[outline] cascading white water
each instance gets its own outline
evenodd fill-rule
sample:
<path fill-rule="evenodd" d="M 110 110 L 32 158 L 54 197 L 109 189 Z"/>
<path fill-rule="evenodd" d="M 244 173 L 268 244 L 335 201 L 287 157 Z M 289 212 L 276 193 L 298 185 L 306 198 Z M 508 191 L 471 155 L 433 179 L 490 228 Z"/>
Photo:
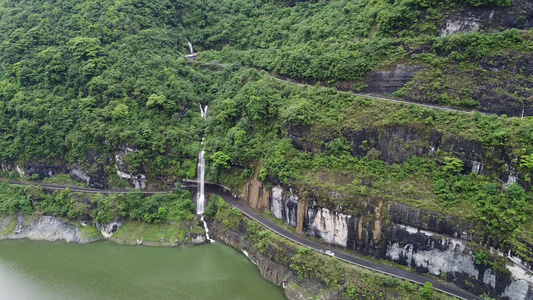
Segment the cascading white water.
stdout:
<path fill-rule="evenodd" d="M 188 39 L 188 43 L 190 55 L 191 54 L 195 53 L 194 52 L 192 44 Z"/>
<path fill-rule="evenodd" d="M 208 230 L 207 224 L 204 220 L 204 216 L 202 214 L 201 221 L 203 222 L 206 235 L 206 239 L 210 241 L 211 243 L 215 241 L 214 240 L 210 238 L 209 233 L 209 228 Z"/>
<path fill-rule="evenodd" d="M 204 213 L 205 203 L 205 195 L 204 191 L 205 179 L 205 165 L 204 152 L 203 150 L 199 152 L 198 161 L 198 169 L 197 167 L 198 172 L 197 177 L 198 175 L 198 182 L 197 203 L 197 214 L 202 214 Z"/>
<path fill-rule="evenodd" d="M 204 228 L 206 233 L 206 237 L 210 242 L 214 242 L 214 240 L 210 239 L 209 232 L 208 228 L 203 215 L 205 207 L 205 163 L 204 154 L 205 154 L 204 150 L 201 150 L 198 156 L 198 160 L 197 175 L 198 180 L 197 203 L 197 214 L 201 214 L 201 219 L 204 225 Z M 201 114 L 201 116 L 205 121 L 206 117 L 207 111 L 208 106 L 203 107 L 199 103 Z M 203 146 L 205 136 L 204 138 L 203 136 L 201 144 Z M 192 45 L 189 44 L 192 52 Z"/>
<path fill-rule="evenodd" d="M 205 121 L 207 112 L 208 107 L 207 105 L 204 107 L 203 108 L 200 102 L 199 105 L 201 113 L 201 116 Z"/>

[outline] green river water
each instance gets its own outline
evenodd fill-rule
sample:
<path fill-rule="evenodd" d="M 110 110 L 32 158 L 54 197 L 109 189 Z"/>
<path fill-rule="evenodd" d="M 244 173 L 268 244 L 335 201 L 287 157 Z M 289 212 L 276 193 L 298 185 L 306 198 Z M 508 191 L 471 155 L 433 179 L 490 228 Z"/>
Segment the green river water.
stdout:
<path fill-rule="evenodd" d="M 70 299 L 197 299 L 268 300 L 285 299 L 282 289 L 264 280 L 255 266 L 243 255 L 232 248 L 219 243 L 189 248 L 162 248 L 143 246 L 128 246 L 118 245 L 108 242 L 99 242 L 83 245 L 60 242 L 42 242 L 23 240 L 0 241 L 0 300 L 46 299 L 62 300 Z"/>

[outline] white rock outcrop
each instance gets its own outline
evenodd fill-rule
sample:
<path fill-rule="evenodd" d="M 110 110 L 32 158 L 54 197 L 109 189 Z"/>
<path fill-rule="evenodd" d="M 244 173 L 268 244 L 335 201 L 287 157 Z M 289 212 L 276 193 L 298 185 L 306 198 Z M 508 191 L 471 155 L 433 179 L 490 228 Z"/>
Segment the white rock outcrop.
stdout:
<path fill-rule="evenodd" d="M 457 33 L 463 33 L 474 32 L 478 30 L 480 25 L 479 19 L 473 17 L 470 17 L 457 20 L 446 20 L 446 25 L 441 31 L 440 36 L 446 36 Z"/>
<path fill-rule="evenodd" d="M 123 223 L 124 222 L 116 220 L 111 221 L 111 222 L 103 224 L 97 224 L 96 227 L 100 230 L 102 235 L 106 238 L 108 238 L 112 237 L 114 233 L 118 231 L 123 224 Z"/>
<path fill-rule="evenodd" d="M 310 235 L 318 236 L 326 242 L 330 244 L 336 244 L 343 247 L 347 247 L 348 233 L 349 220 L 352 216 L 347 215 L 330 210 L 326 208 L 319 208 L 318 210 L 311 208 L 308 211 L 309 221 L 310 219 L 309 227 Z"/>
<path fill-rule="evenodd" d="M 121 154 L 117 154 L 116 156 L 115 154 L 115 163 L 116 173 L 120 178 L 131 181 L 131 182 L 136 189 L 145 189 L 146 187 L 146 175 L 142 174 L 135 174 L 127 172 L 121 170 L 124 165 L 126 165 L 121 156 Z"/>
<path fill-rule="evenodd" d="M 487 269 L 481 274 L 475 262 L 475 256 L 471 249 L 469 249 L 464 240 L 448 237 L 438 240 L 428 239 L 428 244 L 423 250 L 419 249 L 415 251 L 415 246 L 411 244 L 392 243 L 388 245 L 386 253 L 387 257 L 394 261 L 400 261 L 405 260 L 410 267 L 426 268 L 430 274 L 437 275 L 444 273 L 451 274 L 460 273 L 467 274 L 493 288 L 496 288 L 497 283 L 496 272 L 491 269 Z M 512 280 L 501 296 L 511 299 L 522 300 L 530 299 L 530 291 L 533 290 L 533 277 L 528 269 L 524 266 L 519 258 L 507 255 L 509 262 L 505 265 L 511 274 Z M 428 237 L 432 237 L 435 233 L 427 231 L 419 230 L 413 227 L 401 225 L 395 225 L 401 230 L 405 230 L 409 235 L 422 234 Z M 439 248 L 435 247 L 435 243 L 440 244 Z"/>
<path fill-rule="evenodd" d="M 288 224 L 296 228 L 297 222 L 298 196 L 292 192 L 292 190 L 289 191 L 289 195 L 285 195 L 282 186 L 276 186 L 272 188 L 270 208 L 276 218 L 281 219 L 288 223 Z"/>

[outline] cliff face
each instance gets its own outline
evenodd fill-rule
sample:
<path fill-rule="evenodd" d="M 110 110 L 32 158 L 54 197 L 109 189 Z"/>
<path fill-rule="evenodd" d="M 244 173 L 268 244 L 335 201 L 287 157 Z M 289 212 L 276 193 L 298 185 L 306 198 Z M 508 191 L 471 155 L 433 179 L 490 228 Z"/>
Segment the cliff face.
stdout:
<path fill-rule="evenodd" d="M 252 180 L 245 184 L 245 186 L 241 189 L 240 198 L 243 199 L 247 199 L 248 205 L 255 209 L 260 210 L 266 210 L 269 206 L 270 192 L 263 183 L 254 177 Z"/>
<path fill-rule="evenodd" d="M 27 175 L 31 177 L 37 174 L 39 179 L 42 179 L 52 177 L 64 174 L 69 174 L 75 180 L 86 184 L 87 187 L 96 188 L 109 188 L 109 175 L 105 170 L 104 166 L 108 163 L 112 164 L 111 158 L 106 158 L 104 163 L 100 163 L 94 160 L 97 157 L 94 157 L 90 154 L 88 154 L 89 161 L 85 167 L 75 164 L 70 166 L 63 162 L 48 163 L 29 161 L 23 164 L 2 164 L 2 171 L 13 172 L 11 171 L 16 171 L 20 177 Z"/>
<path fill-rule="evenodd" d="M 2 171 L 10 172 L 15 171 L 21 176 L 32 176 L 37 175 L 41 179 L 52 177 L 64 174 L 69 174 L 75 180 L 86 184 L 87 187 L 104 189 L 113 186 L 110 179 L 111 175 L 115 175 L 125 182 L 127 186 L 139 189 L 145 189 L 148 185 L 148 180 L 143 167 L 138 170 L 131 170 L 133 169 L 124 158 L 129 153 L 135 153 L 139 150 L 129 147 L 118 147 L 114 155 L 106 155 L 92 151 L 86 152 L 86 161 L 83 165 L 77 164 L 70 165 L 64 162 L 43 162 L 29 161 L 23 164 L 1 164 Z M 105 168 L 109 166 L 113 168 Z M 163 181 L 163 178 L 158 179 Z"/>
<path fill-rule="evenodd" d="M 367 85 L 363 90 L 363 92 L 377 94 L 391 94 L 397 91 L 410 81 L 414 76 L 419 71 L 425 67 L 414 65 L 408 65 L 400 64 L 395 66 L 390 70 L 386 70 L 374 72 L 369 75 L 365 85 Z"/>
<path fill-rule="evenodd" d="M 448 17 L 444 21 L 441 31 L 441 36 L 457 33 L 463 33 L 481 30 L 499 30 L 513 28 L 527 29 L 533 27 L 533 5 L 531 1 L 519 0 L 515 0 L 511 6 L 505 7 L 496 7 L 492 6 L 478 7 L 467 6 L 458 8 L 454 11 L 450 12 Z"/>
<path fill-rule="evenodd" d="M 478 141 L 467 139 L 459 135 L 440 132 L 434 129 L 426 129 L 408 126 L 396 126 L 383 128 L 364 127 L 359 130 L 344 130 L 341 135 L 351 144 L 351 154 L 355 157 L 365 157 L 372 151 L 379 150 L 379 159 L 389 163 L 401 163 L 414 156 L 425 157 L 431 157 L 440 151 L 462 160 L 464 167 L 462 171 L 466 174 L 473 172 L 479 174 L 492 174 L 496 172 L 501 180 L 510 184 L 519 180 L 516 175 L 516 161 L 511 157 L 514 157 L 512 149 L 504 146 L 489 147 Z M 337 136 L 333 133 L 312 131 L 309 127 L 293 126 L 288 129 L 288 134 L 296 148 L 315 153 L 320 153 L 326 150 L 324 144 Z M 528 183 L 522 181 L 521 184 L 527 187 Z"/>
<path fill-rule="evenodd" d="M 251 260 L 258 268 L 263 278 L 283 288 L 287 299 L 292 300 L 307 300 L 315 299 L 342 300 L 347 299 L 341 295 L 343 294 L 329 288 L 322 282 L 307 278 L 299 278 L 295 271 L 290 269 L 289 264 L 289 258 L 295 255 L 294 250 L 282 247 L 274 249 L 266 248 L 259 252 L 257 245 L 245 235 L 247 228 L 242 224 L 236 229 L 227 229 L 219 222 L 215 220 L 210 225 L 210 232 L 215 239 L 231 246 L 241 252 Z M 287 262 L 282 264 L 281 260 Z"/>
<path fill-rule="evenodd" d="M 512 251 L 499 248 L 499 245 L 484 245 L 494 255 L 506 260 L 503 269 L 486 263 L 476 261 L 480 238 L 472 234 L 473 225 L 467 220 L 426 211 L 398 203 L 372 199 L 348 199 L 350 203 L 359 202 L 357 214 L 344 213 L 342 208 L 331 204 L 348 196 L 315 189 L 306 190 L 306 203 L 301 203 L 293 192 L 287 192 L 279 185 L 272 189 L 270 208 L 276 217 L 282 219 L 293 227 L 302 227 L 307 235 L 319 238 L 331 245 L 353 250 L 382 259 L 386 259 L 422 272 L 440 276 L 475 294 L 488 294 L 506 299 L 533 299 L 533 278 L 530 274 L 533 270 L 533 265 L 513 255 Z M 290 212 L 297 211 L 302 204 L 307 207 L 304 217 Z"/>

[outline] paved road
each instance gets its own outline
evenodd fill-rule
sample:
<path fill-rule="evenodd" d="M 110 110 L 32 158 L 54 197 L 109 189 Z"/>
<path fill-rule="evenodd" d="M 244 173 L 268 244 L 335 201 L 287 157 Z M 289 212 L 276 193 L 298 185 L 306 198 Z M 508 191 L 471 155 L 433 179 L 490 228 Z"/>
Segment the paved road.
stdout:
<path fill-rule="evenodd" d="M 308 247 L 316 251 L 324 252 L 327 250 L 334 252 L 336 257 L 340 260 L 391 276 L 410 281 L 422 285 L 426 282 L 431 282 L 435 289 L 460 299 L 479 299 L 478 297 L 470 293 L 452 286 L 440 282 L 399 268 L 383 265 L 357 257 L 355 257 L 328 247 L 321 243 L 312 241 L 297 235 L 272 222 L 241 202 L 226 188 L 219 185 L 206 183 L 205 188 L 205 193 L 212 193 L 221 196 L 224 200 L 247 216 L 257 221 L 270 230 L 294 242 Z M 11 181 L 5 181 L 11 184 L 22 185 L 39 185 L 45 189 L 56 190 L 63 190 L 68 187 L 73 192 L 79 192 L 109 194 L 126 193 L 134 190 L 133 189 L 117 190 L 102 190 L 57 184 L 45 184 Z M 158 194 L 167 193 L 171 190 L 163 190 L 151 191 L 143 190 L 143 194 Z M 192 180 L 185 183 L 189 183 L 196 184 Z"/>
<path fill-rule="evenodd" d="M 95 193 L 106 194 L 120 194 L 127 193 L 132 191 L 136 191 L 136 189 L 108 190 L 110 189 L 97 189 L 80 187 L 72 185 L 59 184 L 47 183 L 39 183 L 15 181 L 5 180 L 0 180 L 0 182 L 6 182 L 10 184 L 16 185 L 29 186 L 31 185 L 36 186 L 40 185 L 43 189 L 54 190 L 64 190 L 68 187 L 71 192 Z M 142 190 L 141 192 L 148 195 L 155 194 L 165 194 L 170 192 L 172 190 L 156 190 L 152 191 L 148 190 Z"/>
<path fill-rule="evenodd" d="M 377 100 L 410 105 L 415 105 L 429 108 L 439 110 L 454 112 L 470 114 L 475 111 L 470 111 L 458 109 L 442 106 L 426 104 L 404 100 L 401 100 L 368 94 L 362 93 L 353 92 L 349 92 L 338 90 L 339 92 L 344 93 L 349 93 L 354 95 L 372 99 Z M 267 71 L 267 75 L 278 80 L 292 84 L 296 85 L 305 86 L 311 86 L 310 84 L 297 82 L 277 76 L 276 74 Z M 204 65 L 213 65 L 220 66 L 224 68 L 231 65 L 222 64 L 204 63 Z M 251 68 L 260 71 L 262 69 L 255 68 Z M 492 114 L 480 113 L 483 115 L 490 115 Z"/>
<path fill-rule="evenodd" d="M 431 282 L 434 288 L 449 295 L 462 299 L 478 299 L 480 298 L 470 293 L 450 285 L 445 284 L 435 280 L 405 270 L 390 266 L 383 265 L 352 256 L 328 247 L 320 243 L 309 240 L 293 233 L 274 223 L 235 198 L 230 192 L 225 190 L 218 185 L 210 184 L 206 184 L 205 188 L 205 192 L 219 195 L 228 203 L 240 211 L 247 216 L 257 221 L 270 230 L 294 242 L 308 247 L 314 250 L 322 252 L 329 250 L 335 253 L 337 258 L 346 262 L 366 268 L 371 270 L 402 279 L 406 279 L 412 282 L 423 285 L 427 282 Z"/>
<path fill-rule="evenodd" d="M 461 113 L 465 113 L 469 114 L 474 112 L 469 111 L 457 109 L 441 106 L 425 104 L 403 100 L 394 99 L 381 96 L 376 96 L 369 94 L 353 92 L 347 92 L 338 90 L 339 92 L 344 93 L 349 93 L 354 95 L 368 98 L 378 100 L 404 104 L 421 106 L 434 109 L 455 112 Z M 309 86 L 309 84 L 295 82 L 282 78 L 275 76 L 274 74 L 268 73 L 270 77 L 289 83 L 302 86 Z M 485 113 L 480 113 L 483 114 Z"/>

